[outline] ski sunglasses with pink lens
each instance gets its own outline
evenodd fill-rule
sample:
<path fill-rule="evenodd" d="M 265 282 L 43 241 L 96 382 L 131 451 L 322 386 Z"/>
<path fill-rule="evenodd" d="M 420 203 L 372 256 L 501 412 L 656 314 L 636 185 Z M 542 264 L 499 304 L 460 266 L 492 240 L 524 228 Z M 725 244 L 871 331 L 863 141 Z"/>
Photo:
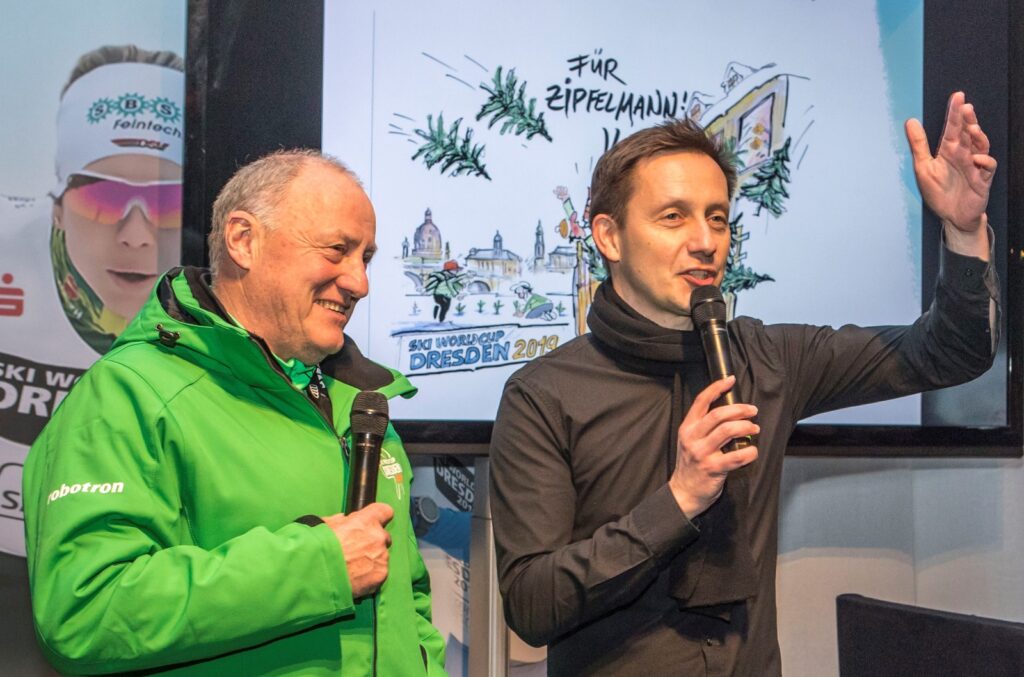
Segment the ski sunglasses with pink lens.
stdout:
<path fill-rule="evenodd" d="M 67 187 L 62 196 L 63 205 L 80 216 L 103 225 L 115 225 L 122 221 L 134 207 L 139 207 L 150 222 L 161 229 L 176 229 L 181 227 L 182 185 L 180 181 L 166 181 L 137 183 L 85 174 L 73 174 L 69 178 Z"/>

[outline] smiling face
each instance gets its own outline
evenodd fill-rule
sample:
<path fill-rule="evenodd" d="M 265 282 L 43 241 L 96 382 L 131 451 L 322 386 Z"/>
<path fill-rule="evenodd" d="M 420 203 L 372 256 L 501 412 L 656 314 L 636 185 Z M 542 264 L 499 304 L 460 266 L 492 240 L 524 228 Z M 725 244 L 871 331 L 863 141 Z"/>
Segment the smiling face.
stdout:
<path fill-rule="evenodd" d="M 68 255 L 75 267 L 106 307 L 125 318 L 132 318 L 145 302 L 159 274 L 179 262 L 181 243 L 181 167 L 176 163 L 156 157 L 124 154 L 107 157 L 88 164 L 84 171 L 109 177 L 112 181 L 100 181 L 68 189 L 54 209 L 54 224 L 64 230 Z M 166 185 L 144 185 L 158 182 Z"/>
<path fill-rule="evenodd" d="M 699 286 L 719 285 L 723 279 L 730 241 L 729 220 L 729 195 L 726 177 L 719 165 L 705 153 L 687 151 L 662 154 L 640 161 L 632 171 L 632 193 L 625 210 L 625 223 L 617 223 L 607 214 L 598 214 L 593 221 L 595 240 L 611 267 L 613 288 L 631 307 L 657 324 L 671 328 L 688 327 L 691 292 Z"/>
<path fill-rule="evenodd" d="M 288 187 L 283 198 L 274 210 L 275 222 L 273 230 L 257 223 L 250 231 L 252 258 L 240 283 L 242 303 L 227 304 L 227 309 L 248 329 L 263 337 L 276 355 L 285 360 L 295 357 L 309 366 L 340 350 L 344 342 L 343 331 L 358 300 L 368 294 L 367 266 L 375 251 L 375 214 L 367 195 L 353 180 L 335 168 L 312 164 L 302 169 Z"/>

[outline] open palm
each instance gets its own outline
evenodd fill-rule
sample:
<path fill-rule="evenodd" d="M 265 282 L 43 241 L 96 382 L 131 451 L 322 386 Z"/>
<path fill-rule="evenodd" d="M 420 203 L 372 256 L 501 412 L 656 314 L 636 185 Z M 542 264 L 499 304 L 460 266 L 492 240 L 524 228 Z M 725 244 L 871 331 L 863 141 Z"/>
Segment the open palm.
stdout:
<path fill-rule="evenodd" d="M 908 120 L 905 127 L 912 154 L 916 180 L 923 199 L 930 209 L 945 222 L 966 233 L 977 231 L 984 222 L 991 184 L 997 162 L 989 155 L 990 143 L 979 124 L 972 104 L 965 103 L 963 92 L 956 92 L 950 97 L 943 133 L 936 155 L 932 156 L 923 127 L 917 119 Z"/>

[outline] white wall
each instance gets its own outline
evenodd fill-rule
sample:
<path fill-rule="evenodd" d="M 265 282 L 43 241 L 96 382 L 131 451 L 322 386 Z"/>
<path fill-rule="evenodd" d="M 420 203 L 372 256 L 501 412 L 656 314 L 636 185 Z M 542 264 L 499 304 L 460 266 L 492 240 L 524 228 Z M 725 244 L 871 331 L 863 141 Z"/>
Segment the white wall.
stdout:
<path fill-rule="evenodd" d="M 901 603 L 1015 621 L 1024 621 L 1024 463 L 1020 460 L 947 460 L 943 461 L 791 458 L 786 461 L 782 487 L 778 581 L 779 631 L 786 677 L 830 677 L 838 674 L 835 616 L 835 596 L 850 592 Z"/>

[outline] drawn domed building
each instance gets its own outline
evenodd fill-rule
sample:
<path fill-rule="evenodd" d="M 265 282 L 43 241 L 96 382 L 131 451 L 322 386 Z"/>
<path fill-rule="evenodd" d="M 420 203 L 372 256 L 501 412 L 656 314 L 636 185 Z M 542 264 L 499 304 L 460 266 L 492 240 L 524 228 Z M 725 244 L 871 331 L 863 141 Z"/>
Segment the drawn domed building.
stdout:
<path fill-rule="evenodd" d="M 417 291 L 421 291 L 426 280 L 430 273 L 440 268 L 442 257 L 446 255 L 440 230 L 437 225 L 433 222 L 431 209 L 427 208 L 424 213 L 424 221 L 414 230 L 412 251 L 408 252 L 407 248 L 403 246 L 403 254 L 402 258 L 406 276 L 413 282 Z"/>
<path fill-rule="evenodd" d="M 432 222 L 432 210 L 427 208 L 424 215 L 424 221 L 416 230 L 414 234 L 414 247 L 412 255 L 424 259 L 440 260 L 442 255 L 442 240 L 439 228 Z"/>

